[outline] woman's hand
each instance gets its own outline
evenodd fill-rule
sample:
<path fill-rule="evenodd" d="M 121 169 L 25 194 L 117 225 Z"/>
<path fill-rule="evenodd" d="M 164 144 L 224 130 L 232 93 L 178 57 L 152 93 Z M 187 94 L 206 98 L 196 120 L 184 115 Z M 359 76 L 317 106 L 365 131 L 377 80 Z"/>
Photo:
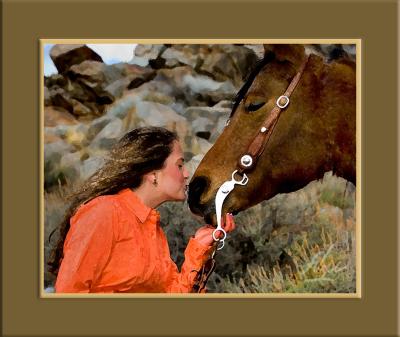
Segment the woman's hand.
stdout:
<path fill-rule="evenodd" d="M 210 225 L 205 225 L 197 230 L 195 237 L 196 240 L 204 245 L 209 246 L 211 246 L 214 242 L 214 240 L 212 234 L 215 229 L 216 228 Z M 224 217 L 222 217 L 221 225 L 224 230 L 228 233 L 234 230 L 236 226 L 234 222 L 233 214 L 227 213 L 225 219 L 226 217 L 226 221 L 224 221 Z M 219 230 L 216 234 L 217 239 L 218 238 L 222 238 L 223 237 L 223 233 Z"/>

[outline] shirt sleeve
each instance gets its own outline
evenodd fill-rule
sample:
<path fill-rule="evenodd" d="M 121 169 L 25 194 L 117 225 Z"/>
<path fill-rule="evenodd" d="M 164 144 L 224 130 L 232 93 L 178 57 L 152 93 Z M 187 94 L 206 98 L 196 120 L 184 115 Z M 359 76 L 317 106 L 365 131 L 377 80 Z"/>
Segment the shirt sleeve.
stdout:
<path fill-rule="evenodd" d="M 175 263 L 171 260 L 169 280 L 167 287 L 167 292 L 176 293 L 186 293 L 191 292 L 197 275 L 206 261 L 209 259 L 213 248 L 212 246 L 206 246 L 197 241 L 195 238 L 191 238 L 186 248 L 185 253 L 185 260 L 179 273 L 178 269 Z"/>
<path fill-rule="evenodd" d="M 63 293 L 86 293 L 90 292 L 92 287 L 101 274 L 108 261 L 112 250 L 114 239 L 114 235 L 113 230 L 116 219 L 116 212 L 112 201 L 100 197 L 81 207 L 71 219 L 71 226 L 66 238 L 64 245 L 64 255 L 57 278 L 55 286 L 56 292 Z"/>

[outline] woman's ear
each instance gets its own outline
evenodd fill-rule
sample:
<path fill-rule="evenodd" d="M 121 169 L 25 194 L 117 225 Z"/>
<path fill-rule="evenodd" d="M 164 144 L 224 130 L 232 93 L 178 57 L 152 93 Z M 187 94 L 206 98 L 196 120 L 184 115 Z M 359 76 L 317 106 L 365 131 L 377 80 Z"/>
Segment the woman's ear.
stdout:
<path fill-rule="evenodd" d="M 157 186 L 158 184 L 158 179 L 157 172 L 155 171 L 153 171 L 148 173 L 144 175 L 143 176 L 143 182 L 147 182 L 149 184 L 153 184 L 151 185 Z"/>
<path fill-rule="evenodd" d="M 273 52 L 277 60 L 282 61 L 287 61 L 291 62 L 294 66 L 299 66 L 305 57 L 305 50 L 304 45 L 300 44 L 264 44 L 264 51 L 266 55 L 269 52 Z"/>
<path fill-rule="evenodd" d="M 153 186 L 157 187 L 158 185 L 157 173 L 155 171 L 153 174 L 153 180 L 152 182 Z"/>

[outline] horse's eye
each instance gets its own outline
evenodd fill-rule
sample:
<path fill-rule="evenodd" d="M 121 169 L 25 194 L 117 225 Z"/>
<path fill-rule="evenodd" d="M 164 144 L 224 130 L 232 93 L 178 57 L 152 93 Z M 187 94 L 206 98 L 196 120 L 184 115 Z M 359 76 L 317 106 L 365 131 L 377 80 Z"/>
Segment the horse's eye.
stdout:
<path fill-rule="evenodd" d="M 265 102 L 263 101 L 256 101 L 258 102 L 253 102 L 248 104 L 246 108 L 247 111 L 251 112 L 256 111 L 261 108 L 261 107 L 265 105 Z"/>

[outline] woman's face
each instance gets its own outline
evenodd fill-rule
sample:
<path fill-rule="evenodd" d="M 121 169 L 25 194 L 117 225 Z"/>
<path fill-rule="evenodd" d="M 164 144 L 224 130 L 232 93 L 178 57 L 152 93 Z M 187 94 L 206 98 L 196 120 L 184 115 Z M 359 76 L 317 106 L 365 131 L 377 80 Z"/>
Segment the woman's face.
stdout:
<path fill-rule="evenodd" d="M 164 198 L 165 201 L 182 201 L 186 199 L 187 183 L 188 178 L 189 174 L 184 165 L 184 161 L 182 149 L 178 141 L 174 141 L 173 145 L 173 149 L 171 153 L 165 162 L 165 166 L 157 172 L 158 189 Z"/>

